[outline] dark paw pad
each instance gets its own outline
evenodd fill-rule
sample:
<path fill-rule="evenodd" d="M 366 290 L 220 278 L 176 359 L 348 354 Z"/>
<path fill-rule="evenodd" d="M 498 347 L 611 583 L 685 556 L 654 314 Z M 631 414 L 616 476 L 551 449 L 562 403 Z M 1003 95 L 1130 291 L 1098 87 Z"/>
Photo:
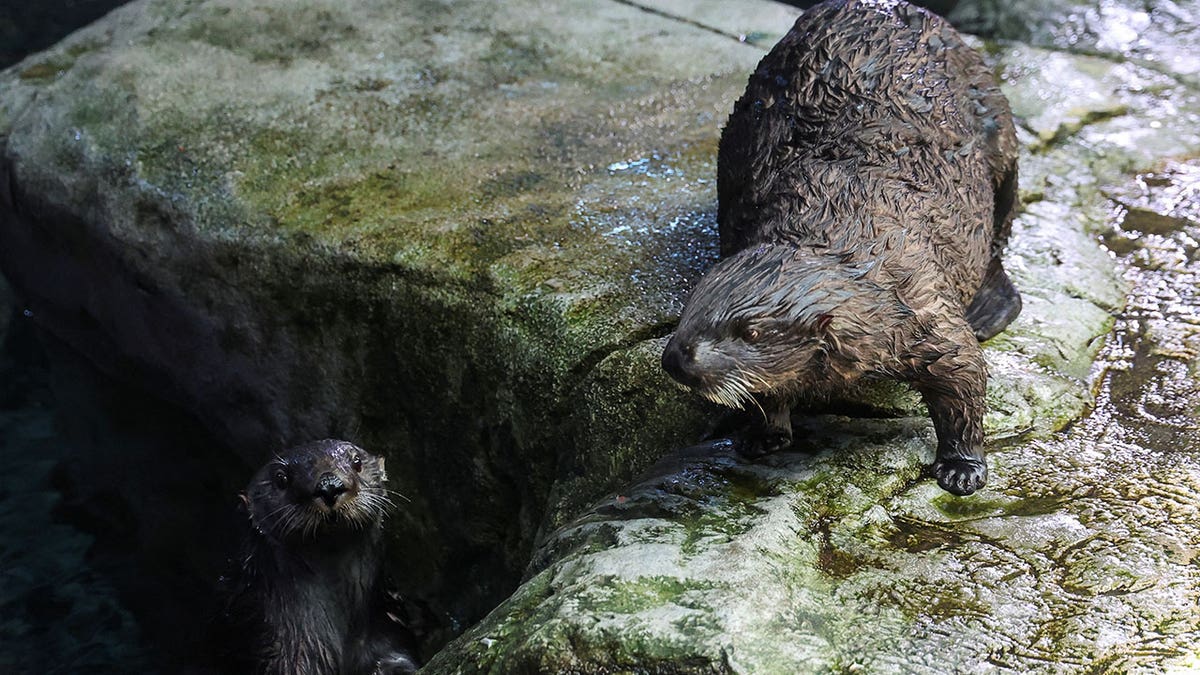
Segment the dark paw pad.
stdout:
<path fill-rule="evenodd" d="M 950 493 L 961 496 L 970 495 L 985 485 L 987 478 L 987 467 L 984 461 L 976 459 L 953 459 L 949 460 L 938 460 L 933 466 L 933 473 L 937 480 L 940 487 Z"/>

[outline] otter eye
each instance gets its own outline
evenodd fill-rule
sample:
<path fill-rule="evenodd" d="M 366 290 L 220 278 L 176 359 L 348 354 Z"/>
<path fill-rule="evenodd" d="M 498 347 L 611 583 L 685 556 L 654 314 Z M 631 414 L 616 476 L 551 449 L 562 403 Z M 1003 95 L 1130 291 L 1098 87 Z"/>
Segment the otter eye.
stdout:
<path fill-rule="evenodd" d="M 741 332 L 741 337 L 743 341 L 750 343 L 756 342 L 761 336 L 761 331 L 757 328 L 750 326 L 745 326 Z"/>
<path fill-rule="evenodd" d="M 280 467 L 272 474 L 272 482 L 275 487 L 280 490 L 286 489 L 290 483 L 290 476 L 286 470 L 287 469 Z"/>
<path fill-rule="evenodd" d="M 360 472 L 362 467 L 362 461 L 359 456 L 356 455 L 352 457 L 351 465 L 355 472 Z"/>

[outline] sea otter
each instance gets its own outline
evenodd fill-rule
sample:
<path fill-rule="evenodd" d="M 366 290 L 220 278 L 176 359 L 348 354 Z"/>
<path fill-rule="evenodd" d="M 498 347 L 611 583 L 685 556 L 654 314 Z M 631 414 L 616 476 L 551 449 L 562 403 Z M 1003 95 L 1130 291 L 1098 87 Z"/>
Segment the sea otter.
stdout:
<path fill-rule="evenodd" d="M 756 456 L 791 444 L 790 406 L 799 398 L 825 395 L 869 378 L 904 380 L 923 395 L 939 439 L 933 473 L 944 490 L 963 496 L 985 485 L 987 474 L 983 445 L 986 369 L 979 343 L 1002 331 L 1020 312 L 1021 300 L 1001 264 L 1017 201 L 1017 142 L 1008 104 L 980 56 L 940 17 L 898 0 L 836 0 L 811 8 L 760 62 L 721 135 L 718 157 L 718 218 L 722 259 L 696 284 L 663 355 L 663 366 L 677 380 L 719 403 L 762 411 L 763 422 L 745 435 L 743 452 Z"/>
<path fill-rule="evenodd" d="M 243 658 L 249 670 L 266 675 L 386 675 L 415 672 L 418 666 L 412 637 L 393 608 L 396 597 L 385 589 L 382 565 L 382 521 L 393 504 L 385 487 L 384 461 L 345 441 L 321 440 L 296 447 L 275 457 L 258 471 L 241 497 L 251 526 L 234 575 L 229 581 L 231 595 L 225 612 L 230 632 L 250 645 Z"/>

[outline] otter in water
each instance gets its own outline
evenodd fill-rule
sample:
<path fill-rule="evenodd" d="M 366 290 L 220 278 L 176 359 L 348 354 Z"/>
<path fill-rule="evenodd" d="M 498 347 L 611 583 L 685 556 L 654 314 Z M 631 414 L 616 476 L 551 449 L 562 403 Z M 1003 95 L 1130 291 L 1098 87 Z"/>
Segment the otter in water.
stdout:
<path fill-rule="evenodd" d="M 253 642 L 253 672 L 268 674 L 342 675 L 410 673 L 417 671 L 413 641 L 392 605 L 396 597 L 385 590 L 382 566 L 382 520 L 392 505 L 385 486 L 384 461 L 345 441 L 321 440 L 290 449 L 261 468 L 241 496 L 252 530 L 243 549 L 226 615 L 238 635 Z"/>
<path fill-rule="evenodd" d="M 898 0 L 839 0 L 821 4 L 801 16 L 788 34 L 760 61 L 721 136 L 718 159 L 718 218 L 722 259 L 698 282 L 663 353 L 663 366 L 675 379 L 715 402 L 762 411 L 763 421 L 743 438 L 743 452 L 752 456 L 780 449 L 791 444 L 790 405 L 801 397 L 825 395 L 870 378 L 898 378 L 922 393 L 939 439 L 933 473 L 943 489 L 962 496 L 983 487 L 987 474 L 983 445 L 986 369 L 979 343 L 999 333 L 1020 313 L 1021 301 L 1000 260 L 1017 203 L 1017 144 L 1008 104 L 981 58 L 942 18 Z"/>

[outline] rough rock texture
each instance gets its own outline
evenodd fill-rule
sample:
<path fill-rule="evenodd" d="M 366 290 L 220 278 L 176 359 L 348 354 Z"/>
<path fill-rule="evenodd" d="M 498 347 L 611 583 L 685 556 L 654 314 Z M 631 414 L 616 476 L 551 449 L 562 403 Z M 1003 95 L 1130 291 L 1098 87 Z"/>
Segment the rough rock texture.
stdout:
<path fill-rule="evenodd" d="M 343 436 L 386 456 L 397 489 L 413 500 L 391 523 L 392 571 L 406 588 L 462 622 L 475 620 L 510 593 L 539 545 L 520 590 L 437 658 L 430 671 L 548 672 L 617 670 L 784 672 L 956 664 L 1024 670 L 1129 655 L 1131 668 L 1180 654 L 1196 619 L 1179 609 L 1200 596 L 1190 565 L 1198 543 L 1186 496 L 1194 465 L 1174 465 L 1146 479 L 1162 487 L 1128 506 L 1138 473 L 1094 474 L 1104 460 L 1039 441 L 1080 415 L 1092 398 L 1095 354 L 1125 294 L 1115 263 L 1092 237 L 1112 216 L 1100 190 L 1164 156 L 1199 153 L 1196 93 L 1189 80 L 1137 62 L 1013 44 L 989 46 L 1023 127 L 1022 214 L 1006 263 L 1027 304 L 1014 328 L 990 343 L 989 435 L 995 484 L 972 501 L 955 502 L 918 474 L 932 456 L 932 430 L 906 393 L 871 391 L 869 403 L 898 419 L 801 418 L 802 451 L 745 466 L 720 446 L 684 451 L 629 488 L 631 476 L 699 436 L 711 411 L 669 383 L 656 359 L 689 286 L 715 256 L 713 161 L 719 127 L 757 60 L 790 24 L 795 10 L 768 3 L 596 2 L 377 0 L 349 5 L 326 1 L 140 0 L 0 75 L 0 265 L 34 310 L 34 321 L 108 371 L 162 392 L 201 420 L 253 466 L 274 450 L 314 437 Z M 1153 518 L 1157 499 L 1173 505 L 1169 522 Z"/>
<path fill-rule="evenodd" d="M 1157 165 L 1160 157 L 1200 153 L 1197 92 L 1188 78 L 1125 60 L 1126 54 L 1085 55 L 1006 43 L 989 47 L 1023 128 L 1022 197 L 1027 207 L 1017 224 L 1009 259 L 1027 308 L 1013 329 L 989 344 L 991 418 L 996 482 L 975 499 L 956 500 L 917 478 L 908 458 L 923 451 L 911 422 L 807 418 L 806 454 L 789 454 L 749 466 L 718 446 L 683 450 L 549 539 L 535 555 L 527 583 L 507 602 L 441 654 L 429 670 L 436 672 L 602 672 L 641 668 L 654 672 L 1149 672 L 1188 672 L 1200 666 L 1197 555 L 1200 531 L 1195 519 L 1200 463 L 1194 452 L 1197 414 L 1194 277 L 1188 243 L 1199 219 L 1194 168 L 1138 180 L 1121 222 L 1100 188 Z M 1100 366 L 1093 366 L 1088 348 L 1049 349 L 1064 332 L 1087 337 L 1121 302 L 1107 255 L 1086 242 L 1086 232 L 1113 232 L 1105 241 L 1147 273 L 1127 274 L 1138 310 L 1108 339 Z M 1099 408 L 1071 432 L 1038 440 L 1048 428 L 1077 414 L 1087 381 L 1097 383 Z M 1027 412 L 1007 399 L 1015 382 L 1026 382 L 1049 405 Z M 1186 32 L 1154 49 L 1185 58 Z M 1072 388 L 1050 373 L 1074 375 Z M 1183 11 L 1168 2 L 1155 11 Z"/>
<path fill-rule="evenodd" d="M 702 410 L 668 384 L 646 339 L 666 334 L 685 288 L 712 256 L 712 153 L 722 112 L 759 51 L 697 24 L 674 21 L 619 3 L 493 3 L 375 2 L 348 8 L 335 2 L 240 3 L 134 2 L 58 46 L 8 69 L 0 80 L 0 263 L 28 300 L 40 325 L 110 372 L 162 393 L 192 412 L 254 466 L 276 449 L 313 437 L 342 436 L 389 456 L 398 489 L 413 501 L 393 523 L 396 576 L 460 620 L 476 619 L 513 589 L 538 532 L 698 433 Z M 744 19 L 782 32 L 794 10 L 763 4 Z"/>

